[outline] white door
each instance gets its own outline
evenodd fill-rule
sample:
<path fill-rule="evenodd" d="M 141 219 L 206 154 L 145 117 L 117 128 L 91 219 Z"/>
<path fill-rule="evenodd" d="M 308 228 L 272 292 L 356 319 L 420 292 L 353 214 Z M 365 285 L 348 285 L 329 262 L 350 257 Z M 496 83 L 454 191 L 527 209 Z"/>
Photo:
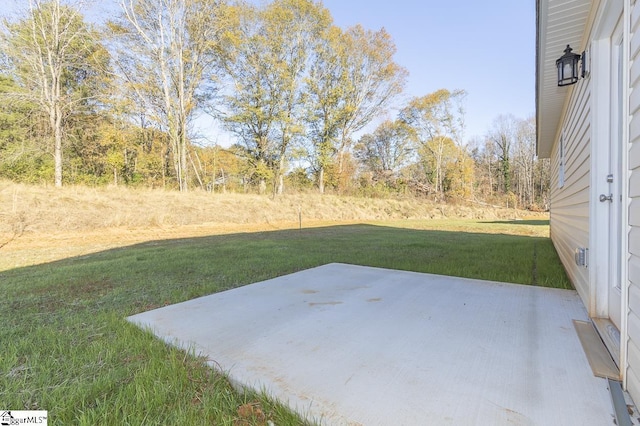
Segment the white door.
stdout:
<path fill-rule="evenodd" d="M 611 106 L 609 148 L 609 164 L 607 176 L 602 177 L 608 182 L 608 193 L 602 194 L 599 201 L 608 204 L 609 208 L 608 233 L 608 308 L 610 320 L 620 329 L 622 305 L 621 276 L 621 215 L 622 211 L 621 188 L 622 172 L 621 155 L 623 132 L 623 48 L 622 24 L 618 23 L 611 39 L 611 85 L 610 89 L 611 97 Z"/>

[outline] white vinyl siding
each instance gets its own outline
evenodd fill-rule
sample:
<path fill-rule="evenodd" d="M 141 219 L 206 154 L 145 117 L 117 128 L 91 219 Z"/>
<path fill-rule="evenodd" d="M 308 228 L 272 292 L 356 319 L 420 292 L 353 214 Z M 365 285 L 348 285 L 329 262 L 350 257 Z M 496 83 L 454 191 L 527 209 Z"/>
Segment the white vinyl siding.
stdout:
<path fill-rule="evenodd" d="M 589 246 L 589 202 L 591 134 L 590 119 L 591 91 L 589 79 L 583 79 L 573 87 L 568 110 L 562 125 L 561 135 L 564 149 L 560 150 L 560 136 L 556 141 L 552 162 L 551 225 L 551 238 L 571 281 L 580 295 L 585 305 L 589 307 L 589 276 L 587 268 L 577 266 L 574 260 L 575 248 Z M 564 155 L 564 171 L 561 170 L 561 150 Z"/>
<path fill-rule="evenodd" d="M 565 148 L 564 141 L 565 137 L 563 133 L 560 138 L 559 144 L 558 155 L 558 188 L 564 187 L 565 175 Z"/>
<path fill-rule="evenodd" d="M 629 308 L 627 321 L 628 327 L 628 338 L 626 384 L 629 392 L 636 403 L 640 400 L 640 30 L 640 4 L 632 5 L 630 28 L 631 32 L 630 43 L 630 68 L 629 83 L 630 87 L 629 110 L 630 117 L 629 134 L 630 147 L 628 153 L 629 183 L 628 181 L 629 203 L 628 218 L 629 222 L 628 255 L 628 296 Z"/>

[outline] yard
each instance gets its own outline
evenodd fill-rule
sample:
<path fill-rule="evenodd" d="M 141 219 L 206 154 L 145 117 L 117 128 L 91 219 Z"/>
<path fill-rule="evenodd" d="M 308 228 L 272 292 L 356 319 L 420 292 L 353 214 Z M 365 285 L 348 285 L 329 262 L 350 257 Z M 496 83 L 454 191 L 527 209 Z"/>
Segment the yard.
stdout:
<path fill-rule="evenodd" d="M 297 229 L 261 230 L 183 238 L 158 239 L 39 264 L 36 259 L 30 259 L 31 266 L 13 268 L 3 265 L 0 274 L 0 310 L 4 319 L 0 337 L 3 347 L 0 363 L 0 399 L 5 409 L 48 409 L 51 424 L 230 424 L 300 424 L 299 420 L 286 409 L 257 395 L 242 395 L 235 391 L 223 377 L 205 366 L 203 360 L 168 346 L 127 322 L 125 316 L 328 263 L 337 262 L 560 288 L 571 288 L 548 236 L 548 220 L 514 221 L 436 220 L 376 222 Z"/>

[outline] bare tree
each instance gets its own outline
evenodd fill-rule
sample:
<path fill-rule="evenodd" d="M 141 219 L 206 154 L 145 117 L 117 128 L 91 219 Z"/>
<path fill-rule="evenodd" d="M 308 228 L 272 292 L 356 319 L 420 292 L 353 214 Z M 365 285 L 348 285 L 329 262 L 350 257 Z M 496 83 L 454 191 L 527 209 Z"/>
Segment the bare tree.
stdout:
<path fill-rule="evenodd" d="M 518 121 L 514 116 L 510 115 L 500 115 L 494 120 L 492 128 L 488 134 L 488 138 L 492 141 L 495 146 L 499 163 L 498 168 L 502 185 L 502 189 L 506 194 L 512 190 L 512 183 L 511 179 L 512 175 L 512 163 L 511 159 L 512 155 L 512 148 L 517 136 Z"/>
<path fill-rule="evenodd" d="M 344 154 L 351 148 L 353 134 L 361 130 L 389 107 L 394 98 L 403 92 L 408 71 L 396 63 L 393 57 L 396 52 L 396 47 L 390 35 L 383 29 L 376 31 L 366 30 L 358 25 L 347 30 L 345 40 L 347 47 L 345 51 L 347 71 L 345 75 L 347 79 L 344 83 L 344 102 L 340 130 L 338 151 L 338 171 L 342 172 Z"/>
<path fill-rule="evenodd" d="M 233 13 L 224 0 L 120 0 L 122 13 L 119 19 L 108 24 L 117 38 L 117 58 L 122 77 L 129 92 L 139 102 L 143 104 L 149 118 L 160 128 L 168 133 L 172 150 L 174 166 L 180 191 L 188 191 L 188 164 L 191 128 L 197 112 L 217 94 L 220 67 L 230 29 L 233 25 Z"/>
<path fill-rule="evenodd" d="M 475 183 L 478 195 L 485 197 L 493 197 L 495 190 L 496 183 L 495 172 L 497 162 L 495 152 L 494 145 L 491 140 L 484 138 L 473 138 L 467 143 L 470 150 L 470 154 L 476 166 L 475 168 L 476 174 Z"/>
<path fill-rule="evenodd" d="M 494 120 L 492 126 L 483 140 L 476 140 L 472 151 L 474 160 L 476 164 L 477 178 L 476 185 L 480 193 L 486 196 L 503 195 L 513 196 L 520 206 L 526 208 L 533 208 L 545 207 L 548 201 L 549 181 L 549 161 L 544 159 L 538 159 L 536 155 L 535 118 L 522 119 L 509 115 L 501 115 Z"/>
<path fill-rule="evenodd" d="M 395 180 L 401 171 L 412 159 L 414 152 L 414 144 L 412 138 L 412 132 L 406 124 L 398 120 L 394 121 L 386 121 L 377 127 L 375 131 L 371 134 L 364 135 L 355 146 L 355 157 L 362 162 L 365 167 L 371 171 L 378 180 L 384 180 L 388 181 Z"/>
<path fill-rule="evenodd" d="M 520 205 L 524 207 L 529 207 L 535 204 L 536 195 L 535 190 L 536 141 L 536 136 L 535 119 L 532 117 L 526 120 L 520 120 L 517 124 L 516 136 L 513 151 L 514 176 L 517 185 L 516 192 L 518 194 Z"/>

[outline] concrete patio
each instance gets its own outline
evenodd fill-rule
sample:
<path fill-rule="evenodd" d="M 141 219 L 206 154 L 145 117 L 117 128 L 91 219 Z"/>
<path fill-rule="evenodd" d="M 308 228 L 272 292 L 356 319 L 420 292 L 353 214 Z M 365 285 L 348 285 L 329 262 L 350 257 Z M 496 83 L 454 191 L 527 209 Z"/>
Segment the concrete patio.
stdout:
<path fill-rule="evenodd" d="M 571 320 L 589 320 L 577 292 L 340 264 L 330 264 L 132 316 L 128 320 L 151 331 L 166 342 L 195 350 L 209 359 L 212 366 L 223 369 L 237 384 L 265 391 L 309 419 L 328 425 L 614 425 L 614 413 L 606 381 L 593 375 Z"/>

